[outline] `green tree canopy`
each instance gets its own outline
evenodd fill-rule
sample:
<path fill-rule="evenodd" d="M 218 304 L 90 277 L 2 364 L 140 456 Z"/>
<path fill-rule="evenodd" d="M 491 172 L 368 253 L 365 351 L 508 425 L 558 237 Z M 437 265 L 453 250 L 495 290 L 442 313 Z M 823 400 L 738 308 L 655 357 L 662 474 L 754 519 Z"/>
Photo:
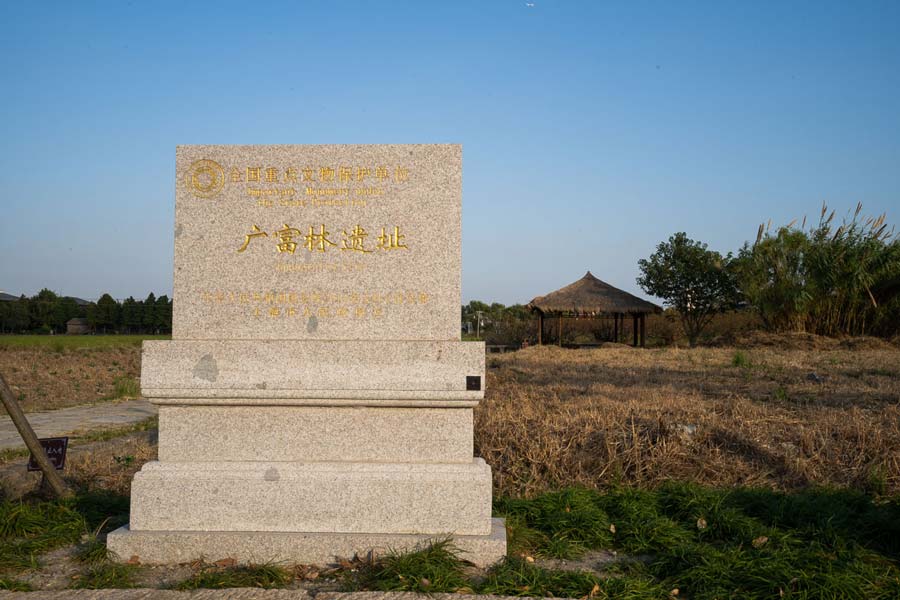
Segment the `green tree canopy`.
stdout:
<path fill-rule="evenodd" d="M 141 323 L 143 330 L 152 332 L 156 329 L 157 311 L 155 295 L 151 292 L 143 302 L 142 323 Z"/>
<path fill-rule="evenodd" d="M 96 304 L 96 309 L 92 311 L 93 315 L 93 321 L 91 324 L 105 332 L 115 329 L 119 322 L 119 315 L 120 309 L 119 305 L 108 293 L 104 293 L 98 300 Z M 91 317 L 89 312 L 89 318 Z"/>
<path fill-rule="evenodd" d="M 861 217 L 862 206 L 858 205 L 854 214 L 835 227 L 834 212 L 823 206 L 819 222 L 808 231 L 790 224 L 773 232 L 761 225 L 754 244 L 744 244 L 735 263 L 741 292 L 758 313 L 767 328 L 776 331 L 806 331 L 823 335 L 856 335 L 874 333 L 886 336 L 894 335 L 899 329 L 900 298 L 900 240 L 885 222 L 885 216 Z"/>
<path fill-rule="evenodd" d="M 657 246 L 656 252 L 647 259 L 642 259 L 638 263 L 642 275 L 636 281 L 645 292 L 662 299 L 666 305 L 677 310 L 683 328 L 691 346 L 695 345 L 700 334 L 716 313 L 735 306 L 737 291 L 734 278 L 729 266 L 731 255 L 723 256 L 717 252 L 708 249 L 706 244 L 692 240 L 683 232 L 679 232 Z"/>

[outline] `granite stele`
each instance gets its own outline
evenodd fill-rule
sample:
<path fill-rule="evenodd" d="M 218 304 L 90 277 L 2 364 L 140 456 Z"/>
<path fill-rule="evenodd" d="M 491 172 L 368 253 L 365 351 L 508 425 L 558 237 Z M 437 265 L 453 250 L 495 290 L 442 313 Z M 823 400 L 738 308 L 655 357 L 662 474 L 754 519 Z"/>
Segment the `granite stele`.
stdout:
<path fill-rule="evenodd" d="M 122 559 L 152 564 L 232 558 L 240 562 L 282 561 L 323 564 L 383 549 L 402 550 L 451 535 L 467 560 L 485 566 L 505 556 L 506 541 L 503 521 L 491 517 L 491 468 L 480 458 L 473 458 L 473 408 L 484 395 L 484 344 L 460 341 L 461 225 L 461 146 L 455 145 L 289 145 L 281 146 L 178 146 L 177 151 L 173 340 L 143 342 L 141 393 L 159 407 L 159 460 L 145 464 L 132 483 L 130 525 L 108 535 L 108 547 Z"/>

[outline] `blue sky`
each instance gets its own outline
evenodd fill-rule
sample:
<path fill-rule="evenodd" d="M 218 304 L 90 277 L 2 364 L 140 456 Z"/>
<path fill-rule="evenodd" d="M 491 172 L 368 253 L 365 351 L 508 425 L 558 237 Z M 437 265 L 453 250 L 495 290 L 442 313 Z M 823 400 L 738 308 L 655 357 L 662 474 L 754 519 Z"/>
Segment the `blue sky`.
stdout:
<path fill-rule="evenodd" d="M 900 2 L 622 2 L 501 1 L 383 2 L 108 2 L 104 3 L 4 2 L 0 8 L 5 25 L 0 33 L 2 140 L 0 147 L 0 290 L 31 294 L 43 287 L 86 298 L 171 293 L 175 145 L 197 143 L 462 143 L 464 148 L 463 299 L 522 303 L 579 278 L 586 271 L 637 294 L 637 263 L 672 233 L 682 230 L 723 253 L 754 237 L 759 222 L 817 215 L 823 200 L 843 214 L 862 202 L 867 214 L 887 213 L 893 225 L 900 215 Z"/>

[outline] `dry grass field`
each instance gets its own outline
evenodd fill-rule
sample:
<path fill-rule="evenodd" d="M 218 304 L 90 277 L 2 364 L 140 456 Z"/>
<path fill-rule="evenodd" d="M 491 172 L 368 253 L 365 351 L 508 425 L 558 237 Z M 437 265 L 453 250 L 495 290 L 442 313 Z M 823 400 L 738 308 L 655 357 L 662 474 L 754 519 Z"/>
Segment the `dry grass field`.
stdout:
<path fill-rule="evenodd" d="M 63 342 L 62 336 L 54 336 L 60 338 L 59 345 L 10 343 L 7 339 L 0 338 L 0 370 L 26 412 L 52 410 L 139 394 L 137 380 L 140 370 L 140 342 L 124 341 L 120 344 L 110 344 L 87 346 Z M 12 339 L 21 338 L 53 339 L 49 336 L 7 336 Z M 106 339 L 114 340 L 125 336 L 110 336 Z M 67 338 L 80 341 L 92 338 Z"/>
<path fill-rule="evenodd" d="M 532 496 L 550 489 L 576 485 L 602 489 L 619 483 L 650 488 L 672 478 L 717 486 L 745 485 L 794 490 L 811 485 L 851 486 L 878 493 L 900 492 L 900 348 L 879 340 L 860 338 L 843 342 L 806 335 L 771 336 L 757 333 L 737 342 L 739 347 L 641 350 L 614 344 L 592 350 L 568 350 L 550 346 L 528 348 L 515 353 L 488 356 L 487 398 L 476 410 L 475 449 L 494 469 L 495 493 L 501 496 Z"/>
<path fill-rule="evenodd" d="M 637 349 L 611 343 L 599 349 L 568 350 L 550 346 L 527 348 L 515 353 L 488 356 L 487 399 L 476 409 L 475 450 L 494 467 L 496 494 L 506 496 L 530 495 L 575 484 L 600 489 L 619 483 L 651 487 L 670 478 L 712 485 L 759 485 L 788 491 L 812 484 L 828 484 L 891 493 L 900 492 L 900 347 L 868 337 L 840 341 L 803 334 L 772 336 L 760 332 L 728 336 L 723 347 Z M 28 411 L 54 409 L 135 394 L 140 367 L 140 340 L 96 337 L 104 344 L 64 346 L 30 343 L 0 343 L 0 369 Z"/>

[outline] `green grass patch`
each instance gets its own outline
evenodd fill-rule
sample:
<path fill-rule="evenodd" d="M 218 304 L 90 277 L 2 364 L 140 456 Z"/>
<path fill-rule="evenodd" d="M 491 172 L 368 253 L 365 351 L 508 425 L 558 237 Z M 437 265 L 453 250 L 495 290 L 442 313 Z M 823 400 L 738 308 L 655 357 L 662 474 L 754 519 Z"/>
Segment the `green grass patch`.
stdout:
<path fill-rule="evenodd" d="M 116 399 L 121 398 L 134 398 L 140 396 L 140 383 L 136 378 L 128 376 L 122 376 L 124 377 L 119 377 L 114 380 L 114 396 Z"/>
<path fill-rule="evenodd" d="M 425 593 L 435 593 L 464 591 L 472 593 L 471 584 L 465 574 L 465 563 L 459 558 L 457 549 L 447 540 L 441 540 L 416 551 L 407 553 L 390 553 L 374 563 L 363 568 L 360 572 L 353 588 L 384 591 L 407 591 Z"/>
<path fill-rule="evenodd" d="M 495 503 L 495 511 L 511 519 L 515 528 L 513 546 L 523 550 L 530 549 L 540 555 L 558 558 L 574 558 L 581 555 L 586 549 L 607 547 L 612 543 L 611 521 L 608 515 L 597 500 L 597 493 L 590 490 L 573 488 L 540 496 L 532 500 L 502 499 Z"/>
<path fill-rule="evenodd" d="M 72 500 L 40 502 L 13 501 L 0 501 L 0 570 L 15 572 L 37 567 L 40 555 L 60 547 L 79 543 L 86 536 L 97 536 L 128 521 L 128 498 L 109 493 L 96 492 L 77 496 Z"/>
<path fill-rule="evenodd" d="M 886 498 L 855 490 L 809 489 L 793 494 L 760 489 L 714 489 L 687 483 L 671 482 L 652 490 L 618 488 L 605 492 L 572 488 L 527 499 L 497 499 L 494 512 L 507 518 L 510 556 L 487 572 L 476 576 L 450 541 L 443 540 L 409 553 L 393 553 L 341 573 L 346 588 L 429 593 L 455 592 L 520 596 L 548 596 L 637 600 L 682 597 L 700 600 L 717 598 L 766 599 L 860 598 L 880 600 L 900 599 L 900 498 Z M 127 521 L 128 498 L 99 492 L 60 502 L 0 502 L 0 566 L 6 573 L 36 566 L 39 554 L 64 545 L 78 544 L 74 556 L 86 569 L 71 585 L 81 588 L 132 587 L 138 567 L 113 563 L 101 540 L 103 533 Z M 246 587 L 275 588 L 290 586 L 294 573 L 276 564 L 227 567 L 206 566 L 176 587 L 181 590 Z M 614 550 L 631 560 L 610 563 L 601 571 L 550 570 L 532 562 L 531 557 L 578 557 L 588 550 Z M 2 585 L 18 585 L 9 578 Z"/>
<path fill-rule="evenodd" d="M 612 521 L 613 542 L 611 546 L 631 554 L 638 555 L 652 553 L 659 549 L 680 546 L 692 540 L 692 533 L 665 513 L 659 493 L 645 490 L 621 488 L 602 496 L 598 496 L 596 501 L 607 511 Z"/>
<path fill-rule="evenodd" d="M 737 368 L 751 368 L 751 363 L 747 355 L 743 351 L 739 350 L 733 354 L 731 365 Z"/>
<path fill-rule="evenodd" d="M 226 567 L 209 566 L 201 569 L 190 578 L 178 584 L 175 589 L 180 590 L 192 590 L 204 588 L 218 589 L 227 588 L 260 588 L 269 589 L 285 587 L 293 581 L 293 575 L 286 568 L 273 564 Z"/>
<path fill-rule="evenodd" d="M 792 494 L 755 489 L 719 490 L 675 481 L 653 490 L 618 488 L 605 493 L 589 490 L 565 490 L 530 499 L 502 499 L 495 501 L 495 513 L 508 519 L 510 559 L 490 572 L 478 593 L 633 598 L 665 598 L 676 588 L 682 596 L 697 599 L 728 598 L 762 599 L 767 598 L 900 598 L 900 499 L 886 499 L 851 490 L 812 489 Z M 601 574 L 547 572 L 520 557 L 545 556 L 572 558 L 588 550 L 602 549 L 645 558 L 641 561 L 613 565 Z"/>
<path fill-rule="evenodd" d="M 140 346 L 144 340 L 162 340 L 171 339 L 170 335 L 41 335 L 1 335 L 0 340 L 0 348 L 37 348 L 55 352 L 64 352 L 71 349 L 92 348 L 98 349 L 128 346 Z"/>
<path fill-rule="evenodd" d="M 30 452 L 25 448 L 11 448 L 0 451 L 0 463 L 7 462 L 21 458 L 29 456 Z"/>
<path fill-rule="evenodd" d="M 29 583 L 5 577 L 0 577 L 0 590 L 6 591 L 27 592 L 33 591 L 33 587 Z"/>
<path fill-rule="evenodd" d="M 84 573 L 77 576 L 70 585 L 70 589 L 126 589 L 136 587 L 134 577 L 137 571 L 137 566 L 117 563 L 107 561 L 92 566 Z"/>
<path fill-rule="evenodd" d="M 513 596 L 524 596 L 587 597 L 599 583 L 599 577 L 586 572 L 553 571 L 536 567 L 520 558 L 508 558 L 489 571 L 487 577 L 479 587 L 479 593 Z"/>
<path fill-rule="evenodd" d="M 517 557 L 510 557 L 491 569 L 483 581 L 477 585 L 477 593 L 507 596 L 558 597 L 587 598 L 627 600 L 654 599 L 670 599 L 672 589 L 646 574 L 636 573 L 624 575 L 614 574 L 603 576 L 584 571 L 567 571 L 544 569 Z"/>
<path fill-rule="evenodd" d="M 98 566 L 110 562 L 113 557 L 111 552 L 108 549 L 104 540 L 96 536 L 89 539 L 78 546 L 73 554 L 73 558 L 77 562 L 91 566 Z"/>
<path fill-rule="evenodd" d="M 70 441 L 73 439 L 80 443 L 86 443 L 110 440 L 127 435 L 132 433 L 153 430 L 158 428 L 158 417 L 155 416 L 139 422 L 119 428 L 99 430 L 71 437 Z"/>
<path fill-rule="evenodd" d="M 85 522 L 83 516 L 66 504 L 49 502 L 32 504 L 28 503 L 3 501 L 0 505 L 0 569 L 6 570 L 19 571 L 34 567 L 39 555 L 59 547 L 77 542 L 86 531 Z"/>

